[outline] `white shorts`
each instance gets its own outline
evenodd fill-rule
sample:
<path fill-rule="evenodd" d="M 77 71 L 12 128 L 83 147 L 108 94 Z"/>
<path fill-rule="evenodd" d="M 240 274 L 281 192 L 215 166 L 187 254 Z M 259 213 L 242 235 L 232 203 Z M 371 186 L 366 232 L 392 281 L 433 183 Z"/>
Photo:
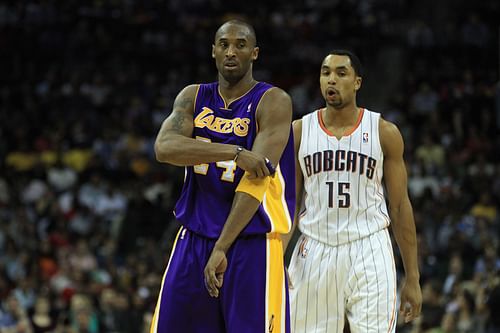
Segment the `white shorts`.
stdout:
<path fill-rule="evenodd" d="M 318 333 L 343 332 L 345 315 L 348 319 L 351 333 L 386 332 L 395 332 L 396 320 L 397 283 L 394 259 L 390 238 L 386 228 L 365 238 L 337 246 L 326 245 L 303 235 L 299 239 L 295 247 L 289 267 L 290 278 L 292 285 L 290 292 L 291 327 L 293 333 Z"/>

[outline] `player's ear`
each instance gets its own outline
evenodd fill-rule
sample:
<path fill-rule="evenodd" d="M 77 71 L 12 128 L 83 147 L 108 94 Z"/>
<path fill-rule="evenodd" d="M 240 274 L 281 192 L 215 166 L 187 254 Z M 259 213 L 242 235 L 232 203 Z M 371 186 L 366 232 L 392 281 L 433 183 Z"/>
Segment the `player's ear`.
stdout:
<path fill-rule="evenodd" d="M 212 58 L 215 58 L 215 46 L 216 45 L 212 44 Z"/>
<path fill-rule="evenodd" d="M 254 47 L 252 54 L 252 60 L 255 60 L 253 61 L 257 60 L 259 52 L 259 47 Z"/>
<path fill-rule="evenodd" d="M 357 76 L 355 80 L 355 91 L 358 91 L 361 87 L 362 81 L 362 77 L 358 76 Z"/>

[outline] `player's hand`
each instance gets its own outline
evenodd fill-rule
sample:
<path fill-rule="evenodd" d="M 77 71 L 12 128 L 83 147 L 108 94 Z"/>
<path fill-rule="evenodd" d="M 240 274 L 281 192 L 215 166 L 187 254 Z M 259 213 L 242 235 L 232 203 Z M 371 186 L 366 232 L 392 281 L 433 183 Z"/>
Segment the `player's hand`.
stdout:
<path fill-rule="evenodd" d="M 224 251 L 214 248 L 206 265 L 204 272 L 205 285 L 211 297 L 219 297 L 219 289 L 222 287 L 224 274 L 227 268 L 227 259 Z"/>
<path fill-rule="evenodd" d="M 420 315 L 422 304 L 422 295 L 420 285 L 418 280 L 405 280 L 402 287 L 401 292 L 401 296 L 400 315 L 402 315 L 404 319 L 405 323 L 407 323 L 411 321 Z"/>
<path fill-rule="evenodd" d="M 236 162 L 237 166 L 249 173 L 249 179 L 263 178 L 273 174 L 275 170 L 273 165 L 268 159 L 261 155 L 257 153 L 245 149 L 239 154 Z"/>

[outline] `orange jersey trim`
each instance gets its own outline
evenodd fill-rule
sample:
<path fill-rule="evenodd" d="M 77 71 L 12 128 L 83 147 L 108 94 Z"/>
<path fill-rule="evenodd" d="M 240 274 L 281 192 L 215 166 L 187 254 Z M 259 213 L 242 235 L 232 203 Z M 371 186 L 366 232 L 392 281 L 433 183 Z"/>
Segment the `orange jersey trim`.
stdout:
<path fill-rule="evenodd" d="M 364 108 L 359 108 L 359 114 L 355 126 L 352 127 L 351 130 L 346 133 L 343 133 L 341 137 L 348 136 L 350 136 L 359 126 L 362 120 L 364 113 Z M 331 131 L 327 129 L 326 125 L 324 123 L 321 112 L 321 108 L 318 112 L 318 118 L 321 129 L 328 135 L 331 136 L 336 137 Z"/>

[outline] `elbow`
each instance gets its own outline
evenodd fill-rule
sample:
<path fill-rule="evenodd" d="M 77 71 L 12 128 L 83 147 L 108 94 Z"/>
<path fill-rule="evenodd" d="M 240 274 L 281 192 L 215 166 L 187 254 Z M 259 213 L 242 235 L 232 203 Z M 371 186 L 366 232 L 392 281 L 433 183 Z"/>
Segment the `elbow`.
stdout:
<path fill-rule="evenodd" d="M 388 209 L 389 215 L 391 219 L 392 220 L 397 219 L 399 216 L 401 212 L 401 204 L 396 204 L 398 205 L 389 205 Z"/>
<path fill-rule="evenodd" d="M 157 161 L 163 163 L 169 163 L 169 156 L 171 155 L 169 152 L 169 146 L 166 142 L 162 142 L 156 141 L 154 145 L 155 156 Z"/>
<path fill-rule="evenodd" d="M 389 216 L 392 218 L 399 216 L 400 210 L 401 209 L 395 209 L 391 208 L 390 210 L 389 208 Z"/>
<path fill-rule="evenodd" d="M 154 144 L 154 148 L 156 160 L 161 163 L 166 163 L 177 166 L 185 166 L 184 162 L 181 156 L 183 152 L 182 148 L 183 146 L 182 141 L 176 136 L 167 136 L 169 137 L 164 137 L 160 140 L 156 140 Z"/>

